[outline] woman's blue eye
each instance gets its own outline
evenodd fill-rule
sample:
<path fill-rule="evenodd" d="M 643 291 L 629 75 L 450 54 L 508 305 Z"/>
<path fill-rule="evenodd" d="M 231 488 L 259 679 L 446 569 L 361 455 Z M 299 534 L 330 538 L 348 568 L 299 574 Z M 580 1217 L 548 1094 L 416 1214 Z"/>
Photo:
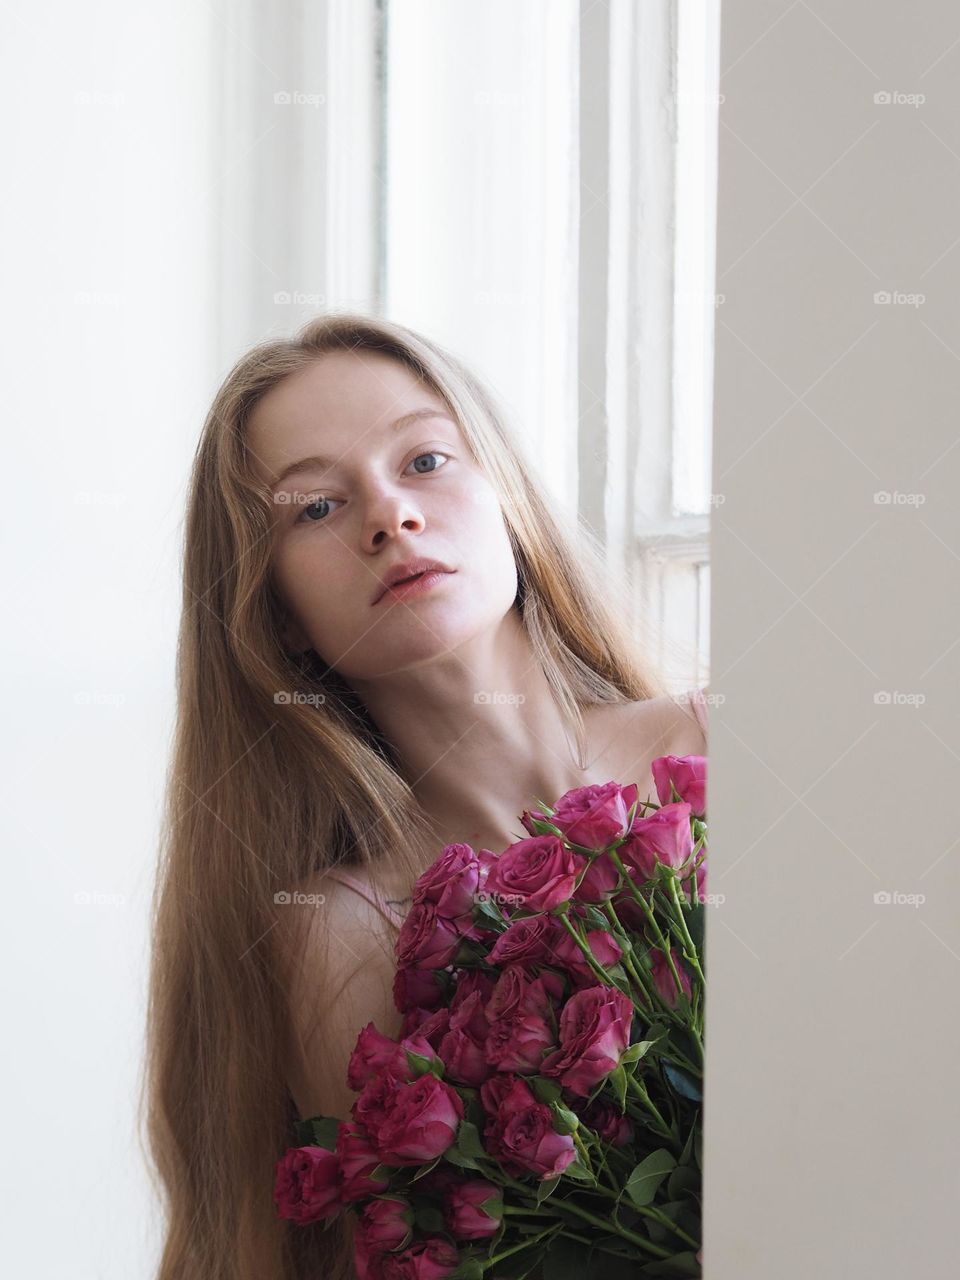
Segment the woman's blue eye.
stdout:
<path fill-rule="evenodd" d="M 332 499 L 322 496 L 317 496 L 308 502 L 298 518 L 298 523 L 306 517 L 312 522 L 317 523 L 322 521 L 329 510 L 330 501 L 338 503 L 339 499 Z M 434 451 L 427 451 L 417 456 L 409 465 L 414 466 L 425 458 L 439 458 L 444 460 L 440 465 L 444 465 L 447 459 L 447 455 Z M 441 468 L 434 466 L 427 468 L 418 468 L 418 474 L 428 474 Z M 322 514 L 311 514 L 318 508 L 322 508 Z"/>

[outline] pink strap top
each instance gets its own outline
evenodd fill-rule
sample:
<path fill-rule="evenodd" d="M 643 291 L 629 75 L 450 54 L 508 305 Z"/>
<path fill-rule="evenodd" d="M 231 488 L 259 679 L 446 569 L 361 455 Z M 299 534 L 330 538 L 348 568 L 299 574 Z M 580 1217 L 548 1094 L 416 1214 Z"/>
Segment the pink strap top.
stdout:
<path fill-rule="evenodd" d="M 705 735 L 708 735 L 708 705 L 706 698 L 705 690 L 708 686 L 689 689 L 684 695 L 689 702 L 696 717 Z"/>
<path fill-rule="evenodd" d="M 400 912 L 384 898 L 380 890 L 343 870 L 335 866 L 325 871 L 325 875 L 352 889 L 374 906 L 389 923 L 398 928 L 405 918 L 404 913 Z M 704 688 L 697 687 L 687 691 L 685 695 L 705 735 L 708 733 L 707 703 Z"/>
<path fill-rule="evenodd" d="M 385 899 L 380 890 L 376 887 L 368 884 L 338 867 L 325 870 L 324 875 L 352 889 L 367 901 L 373 905 L 388 922 L 398 928 L 404 920 L 404 913 L 399 911 Z"/>

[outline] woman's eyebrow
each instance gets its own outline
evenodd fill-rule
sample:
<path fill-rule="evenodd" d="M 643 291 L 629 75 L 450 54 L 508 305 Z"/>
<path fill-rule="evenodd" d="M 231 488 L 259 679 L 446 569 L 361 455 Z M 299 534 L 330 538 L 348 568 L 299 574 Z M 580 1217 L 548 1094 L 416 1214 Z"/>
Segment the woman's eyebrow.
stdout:
<path fill-rule="evenodd" d="M 290 476 L 316 470 L 328 470 L 337 465 L 337 461 L 320 455 L 311 455 L 295 462 L 286 467 L 269 482 L 271 490 Z M 447 411 L 433 408 L 420 408 L 405 414 L 389 425 L 388 430 L 400 430 L 422 419 L 439 417 L 452 421 Z"/>

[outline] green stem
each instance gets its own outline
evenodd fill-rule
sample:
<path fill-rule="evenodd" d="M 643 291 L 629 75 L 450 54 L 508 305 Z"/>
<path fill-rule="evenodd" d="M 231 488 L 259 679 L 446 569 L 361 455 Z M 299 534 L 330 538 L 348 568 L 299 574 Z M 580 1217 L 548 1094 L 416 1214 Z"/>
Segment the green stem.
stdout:
<path fill-rule="evenodd" d="M 615 851 L 610 855 L 629 888 L 632 895 L 642 909 L 655 936 L 660 949 L 664 954 L 675 981 L 678 993 L 685 995 L 682 983 L 674 961 L 670 944 L 666 942 L 650 905 L 637 887 L 633 879 L 628 873 L 622 861 Z"/>
<path fill-rule="evenodd" d="M 528 1248 L 551 1234 L 555 1234 L 562 1229 L 563 1223 L 557 1223 L 551 1225 L 548 1229 L 532 1238 L 521 1242 L 508 1248 L 489 1258 L 481 1260 L 484 1272 L 491 1266 L 519 1250 Z"/>
<path fill-rule="evenodd" d="M 662 1133 L 676 1144 L 677 1139 L 672 1129 L 666 1122 L 647 1092 L 646 1088 L 636 1076 L 627 1073 L 627 1081 L 632 1090 L 640 1097 L 648 1111 L 653 1115 L 661 1129 Z"/>
<path fill-rule="evenodd" d="M 699 958 L 696 947 L 689 933 L 685 917 L 679 901 L 676 878 L 671 875 L 669 879 L 672 901 L 676 914 L 676 918 L 682 933 L 686 947 L 684 956 L 695 970 L 701 981 L 705 983 L 705 978 L 699 962 Z"/>
<path fill-rule="evenodd" d="M 590 968 L 601 980 L 607 986 L 616 986 L 612 979 L 595 958 L 589 945 L 586 941 L 580 938 L 579 934 L 570 921 L 565 910 L 558 918 L 584 955 Z"/>

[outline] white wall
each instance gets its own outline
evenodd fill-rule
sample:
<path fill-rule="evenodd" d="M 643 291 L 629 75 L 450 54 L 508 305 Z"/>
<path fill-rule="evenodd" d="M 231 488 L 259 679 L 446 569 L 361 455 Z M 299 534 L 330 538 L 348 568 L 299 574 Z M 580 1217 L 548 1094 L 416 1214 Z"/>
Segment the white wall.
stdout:
<path fill-rule="evenodd" d="M 61 3 L 4 7 L 0 53 L 5 100 L 2 220 L 4 457 L 9 482 L 3 500 L 5 625 L 2 806 L 5 858 L 2 982 L 6 1039 L 0 1088 L 5 1104 L 1 1214 L 5 1274 L 39 1279 L 124 1280 L 149 1275 L 155 1242 L 150 1198 L 133 1128 L 146 970 L 146 916 L 155 856 L 156 821 L 170 729 L 173 650 L 178 602 L 177 557 L 186 468 L 215 379 L 212 258 L 219 233 L 209 200 L 217 187 L 211 132 L 213 17 L 206 5 L 109 2 L 81 6 Z"/>
<path fill-rule="evenodd" d="M 718 310 L 714 468 L 713 573 L 712 692 L 724 698 L 711 709 L 711 892 L 725 895 L 710 917 L 704 1255 L 706 1280 L 789 1280 L 957 1276 L 960 1019 L 960 857 L 956 829 L 960 663 L 958 599 L 960 449 L 957 445 L 960 160 L 957 9 L 939 0 L 916 5 L 738 0 L 723 6 L 717 286 L 726 299 Z"/>

